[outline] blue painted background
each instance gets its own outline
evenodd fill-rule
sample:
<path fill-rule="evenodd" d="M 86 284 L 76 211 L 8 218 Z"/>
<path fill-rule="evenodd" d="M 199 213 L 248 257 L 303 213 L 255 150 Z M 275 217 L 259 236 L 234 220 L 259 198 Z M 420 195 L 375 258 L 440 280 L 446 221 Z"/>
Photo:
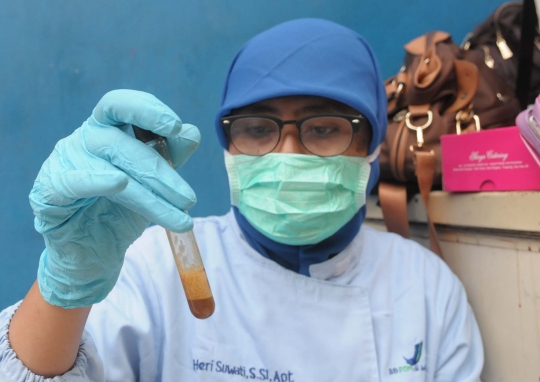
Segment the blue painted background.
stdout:
<path fill-rule="evenodd" d="M 22 298 L 35 278 L 39 256 L 43 248 L 43 239 L 33 230 L 33 217 L 27 197 L 39 168 L 60 138 L 68 135 L 86 119 L 102 95 L 111 89 L 128 88 L 150 92 L 172 107 L 182 119 L 200 127 L 203 139 L 200 148 L 180 172 L 197 192 L 199 202 L 191 212 L 194 216 L 225 213 L 229 209 L 227 181 L 220 148 L 214 135 L 213 118 L 218 106 L 223 80 L 230 61 L 242 44 L 255 34 L 283 21 L 300 17 L 318 17 L 330 19 L 356 30 L 370 42 L 378 56 L 385 77 L 397 71 L 401 65 L 404 44 L 424 32 L 435 29 L 450 31 L 458 42 L 479 22 L 488 16 L 503 0 L 390 0 L 386 1 L 346 0 L 232 0 L 226 1 L 204 0 L 191 1 L 179 0 L 144 1 L 140 0 L 38 0 L 2 1 L 0 12 L 0 310 Z"/>

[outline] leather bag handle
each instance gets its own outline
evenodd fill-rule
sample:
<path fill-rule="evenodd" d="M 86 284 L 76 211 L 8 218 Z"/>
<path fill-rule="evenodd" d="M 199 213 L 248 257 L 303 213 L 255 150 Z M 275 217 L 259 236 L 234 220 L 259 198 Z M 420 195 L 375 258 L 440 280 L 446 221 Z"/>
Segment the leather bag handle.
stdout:
<path fill-rule="evenodd" d="M 473 63 L 463 60 L 454 60 L 454 65 L 458 89 L 456 100 L 454 102 L 446 111 L 452 113 L 465 109 L 471 102 L 477 91 L 479 80 L 479 75 L 478 68 Z"/>
<path fill-rule="evenodd" d="M 384 182 L 380 182 L 378 189 L 379 200 L 383 214 L 384 221 L 387 228 L 388 232 L 396 233 L 406 238 L 410 238 L 407 208 L 407 197 L 406 186 L 394 184 Z"/>
<path fill-rule="evenodd" d="M 442 250 L 435 226 L 431 218 L 429 210 L 429 202 L 430 194 L 433 184 L 435 169 L 435 155 L 433 151 L 415 151 L 414 155 L 416 167 L 416 173 L 420 190 L 428 218 L 428 224 L 430 236 L 430 249 L 439 256 L 444 259 Z"/>

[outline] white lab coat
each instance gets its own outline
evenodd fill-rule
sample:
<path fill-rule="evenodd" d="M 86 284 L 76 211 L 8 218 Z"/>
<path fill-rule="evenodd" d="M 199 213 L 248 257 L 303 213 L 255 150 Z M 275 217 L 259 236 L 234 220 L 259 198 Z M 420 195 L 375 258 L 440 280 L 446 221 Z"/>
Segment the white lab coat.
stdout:
<path fill-rule="evenodd" d="M 330 260 L 310 267 L 311 278 L 285 269 L 254 251 L 243 238 L 233 214 L 195 220 L 195 232 L 216 302 L 215 315 L 205 320 L 195 319 L 190 313 L 164 231 L 161 227 L 151 227 L 129 248 L 119 281 L 106 299 L 92 308 L 75 368 L 56 381 L 237 381 L 246 380 L 287 382 L 322 381 L 478 381 L 483 364 L 483 350 L 478 328 L 461 283 L 440 259 L 414 242 L 364 227 L 345 250 Z M 15 306 L 0 313 L 0 381 L 44 381 L 31 373 L 16 359 L 7 341 L 8 323 Z"/>

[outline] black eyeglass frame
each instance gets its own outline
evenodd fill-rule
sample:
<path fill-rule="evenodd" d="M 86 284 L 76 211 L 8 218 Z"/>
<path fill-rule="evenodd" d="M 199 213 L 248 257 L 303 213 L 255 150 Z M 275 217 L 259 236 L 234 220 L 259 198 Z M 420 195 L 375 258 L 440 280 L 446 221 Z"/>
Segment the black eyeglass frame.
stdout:
<path fill-rule="evenodd" d="M 311 119 L 323 117 L 337 117 L 345 119 L 350 123 L 353 130 L 349 144 L 342 152 L 330 156 L 335 156 L 343 154 L 343 152 L 347 151 L 352 143 L 354 136 L 360 129 L 360 127 L 370 124 L 366 117 L 360 114 L 359 115 L 337 114 L 325 114 L 313 115 L 297 120 L 286 120 L 284 121 L 276 117 L 266 115 L 254 114 L 246 114 L 242 115 L 225 116 L 220 119 L 220 123 L 230 143 L 240 152 L 244 154 L 241 150 L 238 149 L 232 140 L 230 132 L 232 125 L 236 120 L 246 118 L 263 118 L 271 120 L 277 124 L 279 133 L 277 143 L 271 150 L 264 154 L 257 155 L 251 154 L 246 154 L 244 155 L 262 156 L 272 152 L 278 145 L 281 140 L 281 132 L 284 126 L 288 124 L 293 124 L 297 127 L 300 139 L 300 141 L 306 150 L 315 155 L 325 157 L 312 152 L 304 145 L 302 138 L 301 129 L 302 124 Z"/>

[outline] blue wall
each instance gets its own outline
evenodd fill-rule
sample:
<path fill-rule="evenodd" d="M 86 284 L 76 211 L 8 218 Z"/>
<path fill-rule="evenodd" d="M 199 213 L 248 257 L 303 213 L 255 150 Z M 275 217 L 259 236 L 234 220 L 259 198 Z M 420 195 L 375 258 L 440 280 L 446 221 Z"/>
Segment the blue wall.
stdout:
<path fill-rule="evenodd" d="M 0 310 L 22 298 L 34 280 L 44 240 L 33 229 L 33 217 L 27 197 L 39 168 L 59 139 L 69 134 L 87 118 L 102 95 L 112 88 L 130 88 L 150 92 L 172 107 L 182 119 L 200 127 L 203 139 L 200 148 L 180 172 L 197 192 L 199 202 L 191 213 L 195 216 L 224 213 L 229 209 L 227 180 L 222 161 L 222 151 L 213 132 L 213 118 L 218 106 L 222 83 L 230 61 L 242 44 L 255 34 L 283 21 L 300 17 L 318 17 L 330 19 L 356 30 L 370 42 L 378 56 L 385 78 L 401 67 L 404 43 L 431 29 L 448 30 L 458 42 L 479 22 L 489 15 L 503 0 L 390 0 L 386 1 L 332 0 L 237 0 L 221 1 L 209 0 L 187 1 L 95 0 L 91 1 L 63 0 L 3 1 L 0 14 L 0 228 Z"/>

